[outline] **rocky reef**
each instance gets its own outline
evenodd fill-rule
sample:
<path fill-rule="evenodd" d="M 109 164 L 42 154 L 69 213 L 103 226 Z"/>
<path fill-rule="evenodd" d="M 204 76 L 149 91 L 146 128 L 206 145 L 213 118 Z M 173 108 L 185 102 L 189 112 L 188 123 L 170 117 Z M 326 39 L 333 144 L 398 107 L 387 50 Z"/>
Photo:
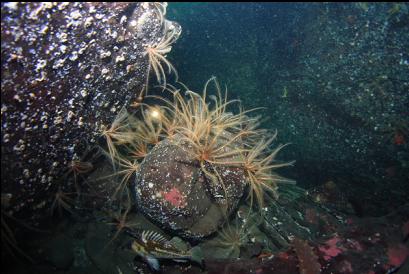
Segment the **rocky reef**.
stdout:
<path fill-rule="evenodd" d="M 407 4 L 381 4 L 377 6 L 368 3 L 310 6 L 305 11 L 310 24 L 301 24 L 299 2 L 293 10 L 284 5 L 276 9 L 262 3 L 247 6 L 218 4 L 215 13 L 222 11 L 224 24 L 206 19 L 207 27 L 214 25 L 220 31 L 203 35 L 211 40 L 199 56 L 191 51 L 200 49 L 200 43 L 187 47 L 178 60 L 187 64 L 189 60 L 215 67 L 218 75 L 231 71 L 235 76 L 228 84 L 233 99 L 229 99 L 214 77 L 207 81 L 202 92 L 195 92 L 183 84 L 169 85 L 179 75 L 167 56 L 181 33 L 181 26 L 165 19 L 167 3 L 2 3 L 2 59 L 2 196 L 2 261 L 11 263 L 2 270 L 11 273 L 154 273 L 148 257 L 159 259 L 158 269 L 164 273 L 384 273 L 406 273 L 408 268 L 409 208 L 403 194 L 409 185 L 401 183 L 406 176 L 408 126 L 405 115 L 408 56 L 402 49 L 409 37 L 398 34 L 408 29 Z M 279 174 L 294 162 L 278 160 L 285 145 L 279 144 L 281 139 L 295 143 L 283 151 L 290 159 L 295 158 L 299 164 L 292 168 L 305 189 Z M 202 251 L 202 263 L 192 260 L 181 262 L 176 255 L 194 249 Z M 136 252 L 130 245 L 140 233 L 147 253 Z M 227 41 L 224 29 L 238 26 L 241 34 Z M 208 59 L 214 45 L 227 58 Z M 274 33 L 283 21 L 290 24 L 294 31 Z M 156 246 L 170 244 L 174 254 L 164 254 Z M 268 27 L 264 28 L 261 21 L 252 21 L 253 12 L 259 13 Z M 197 65 L 186 72 L 202 77 Z M 207 12 L 188 6 L 192 16 Z M 385 182 L 384 187 L 366 185 L 372 181 Z M 237 13 L 246 26 L 235 24 Z M 385 205 L 374 214 L 376 201 Z M 157 241 L 153 248 L 143 235 Z M 161 85 L 155 88 L 149 78 L 153 78 Z M 383 192 L 378 189 L 391 189 L 399 193 Z M 382 151 L 388 151 L 387 159 L 380 157 Z M 370 211 L 364 203 L 372 198 Z M 368 177 L 372 172 L 379 177 Z"/>
<path fill-rule="evenodd" d="M 85 155 L 97 144 L 102 131 L 110 124 L 122 108 L 137 99 L 146 88 L 150 68 L 147 49 L 165 36 L 169 28 L 180 30 L 180 26 L 164 19 L 165 4 L 157 3 L 48 3 L 1 3 L 1 66 L 1 115 L 2 127 L 1 134 L 2 142 L 1 175 L 2 193 L 7 194 L 7 209 L 10 214 L 33 220 L 38 219 L 49 207 L 60 189 L 70 192 L 73 188 L 73 181 L 67 186 L 68 178 L 74 178 L 93 169 L 92 160 Z"/>

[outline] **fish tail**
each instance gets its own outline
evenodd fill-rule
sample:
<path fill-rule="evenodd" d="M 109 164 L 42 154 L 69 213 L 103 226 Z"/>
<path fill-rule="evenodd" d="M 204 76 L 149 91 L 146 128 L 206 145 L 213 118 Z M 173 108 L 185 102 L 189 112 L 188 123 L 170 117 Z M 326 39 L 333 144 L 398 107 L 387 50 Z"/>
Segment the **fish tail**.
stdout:
<path fill-rule="evenodd" d="M 160 267 L 159 260 L 153 256 L 149 256 L 151 255 L 144 257 L 145 260 L 151 268 L 152 269 L 156 271 L 159 271 Z"/>

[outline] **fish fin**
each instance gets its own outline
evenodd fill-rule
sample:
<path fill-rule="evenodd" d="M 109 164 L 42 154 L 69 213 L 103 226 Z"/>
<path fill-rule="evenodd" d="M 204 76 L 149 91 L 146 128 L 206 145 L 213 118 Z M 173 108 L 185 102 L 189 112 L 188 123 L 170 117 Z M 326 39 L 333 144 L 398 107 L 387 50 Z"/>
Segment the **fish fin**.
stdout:
<path fill-rule="evenodd" d="M 142 232 L 142 236 L 141 238 L 144 243 L 146 243 L 149 241 L 153 241 L 162 244 L 167 242 L 168 241 L 164 236 L 157 232 L 148 230 L 149 231 L 144 231 Z"/>
<path fill-rule="evenodd" d="M 203 266 L 203 260 L 204 258 L 203 253 L 200 247 L 199 246 L 195 246 L 190 250 L 191 258 L 192 261 L 197 263 L 202 266 Z"/>
<path fill-rule="evenodd" d="M 159 263 L 158 259 L 152 256 L 148 256 L 147 255 L 146 260 L 150 267 L 156 271 L 158 271 L 160 266 Z"/>

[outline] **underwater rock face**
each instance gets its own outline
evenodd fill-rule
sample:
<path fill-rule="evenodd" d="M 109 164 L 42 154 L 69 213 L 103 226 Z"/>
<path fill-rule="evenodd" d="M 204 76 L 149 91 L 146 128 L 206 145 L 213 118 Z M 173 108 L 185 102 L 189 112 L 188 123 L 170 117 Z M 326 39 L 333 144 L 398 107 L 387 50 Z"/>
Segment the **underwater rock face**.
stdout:
<path fill-rule="evenodd" d="M 140 166 L 140 171 L 137 177 L 135 187 L 137 205 L 142 212 L 158 224 L 174 231 L 185 237 L 199 239 L 216 231 L 218 228 L 236 208 L 239 201 L 242 196 L 247 183 L 243 170 L 237 167 L 218 166 L 214 167 L 222 180 L 224 188 L 220 182 L 213 182 L 202 170 L 199 163 L 192 158 L 189 146 L 179 142 L 176 135 L 173 141 L 167 139 L 156 145 Z M 227 205 L 227 213 L 225 209 Z"/>
<path fill-rule="evenodd" d="M 163 16 L 158 4 L 148 3 L 1 3 L 1 21 L 1 85 L 2 153 L 1 168 L 2 192 L 11 194 L 9 204 L 12 213 L 23 211 L 34 220 L 38 209 L 45 208 L 58 187 L 59 180 L 70 171 L 69 167 L 72 161 L 79 161 L 86 148 L 96 143 L 103 127 L 109 125 L 121 108 L 135 98 L 145 86 L 149 59 L 146 55 L 146 46 L 159 40 L 163 35 Z M 181 28 L 176 23 L 170 22 L 175 27 Z"/>

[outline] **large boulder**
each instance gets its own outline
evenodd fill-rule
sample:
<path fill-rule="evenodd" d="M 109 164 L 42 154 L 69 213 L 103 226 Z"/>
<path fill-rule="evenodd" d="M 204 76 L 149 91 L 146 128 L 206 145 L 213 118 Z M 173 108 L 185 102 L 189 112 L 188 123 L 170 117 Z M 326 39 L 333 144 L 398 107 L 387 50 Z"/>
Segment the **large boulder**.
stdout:
<path fill-rule="evenodd" d="M 110 124 L 123 106 L 128 105 L 145 87 L 147 80 L 149 59 L 146 53 L 146 47 L 157 42 L 165 35 L 165 22 L 179 28 L 177 24 L 164 20 L 165 5 L 158 3 L 1 3 L 2 26 L 1 31 L 1 119 L 2 123 L 1 138 L 1 181 L 2 193 L 8 193 L 10 213 L 22 215 L 36 219 L 52 200 L 56 191 L 68 180 L 60 180 L 70 171 L 73 161 L 80 161 L 85 150 L 97 142 L 102 129 Z"/>
<path fill-rule="evenodd" d="M 235 209 L 243 194 L 247 183 L 244 172 L 241 168 L 216 165 L 207 166 L 206 170 L 214 170 L 213 174 L 218 174 L 220 178 L 216 180 L 204 172 L 198 161 L 192 158 L 191 148 L 176 137 L 172 140 L 166 139 L 155 146 L 142 163 L 136 180 L 135 189 L 138 208 L 146 215 L 162 227 L 176 232 L 185 237 L 199 239 L 216 231 L 220 226 Z"/>

